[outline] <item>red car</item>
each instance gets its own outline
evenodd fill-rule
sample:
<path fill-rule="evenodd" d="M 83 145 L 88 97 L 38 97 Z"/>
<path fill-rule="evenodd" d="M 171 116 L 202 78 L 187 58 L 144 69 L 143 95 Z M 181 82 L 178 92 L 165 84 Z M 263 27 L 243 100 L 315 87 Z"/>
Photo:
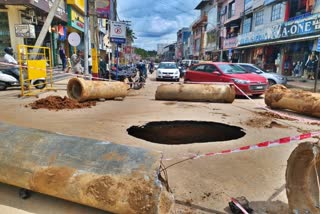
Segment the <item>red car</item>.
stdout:
<path fill-rule="evenodd" d="M 236 65 L 228 63 L 218 62 L 202 62 L 202 63 L 192 66 L 188 69 L 185 75 L 185 82 L 231 82 L 235 84 L 243 91 L 250 96 L 259 96 L 264 93 L 268 86 L 268 82 L 266 78 L 257 74 L 247 72 L 242 68 Z M 236 87 L 236 95 L 244 95 L 239 91 Z"/>

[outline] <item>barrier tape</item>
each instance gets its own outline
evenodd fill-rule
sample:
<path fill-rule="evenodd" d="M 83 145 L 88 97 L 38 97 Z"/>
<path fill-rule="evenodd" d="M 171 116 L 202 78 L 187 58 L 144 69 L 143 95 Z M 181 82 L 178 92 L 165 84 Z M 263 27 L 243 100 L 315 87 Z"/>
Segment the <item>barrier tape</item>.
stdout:
<path fill-rule="evenodd" d="M 278 112 L 270 109 L 257 103 L 240 88 L 235 84 L 232 82 L 196 82 L 186 81 L 186 83 L 191 84 L 207 84 L 224 85 L 234 85 L 241 93 L 258 107 L 263 109 L 269 112 L 273 113 L 282 117 L 285 117 L 296 120 L 300 122 L 309 123 L 320 124 L 320 121 L 316 120 L 308 119 L 303 118 L 287 114 Z"/>
<path fill-rule="evenodd" d="M 203 154 L 193 154 L 192 156 L 186 157 L 181 157 L 183 158 L 198 159 L 198 158 L 214 156 L 219 155 L 224 155 L 226 154 L 237 153 L 252 150 L 256 150 L 265 148 L 269 148 L 283 145 L 288 144 L 317 136 L 320 136 L 320 131 L 316 131 L 318 132 L 312 132 L 299 135 L 296 136 L 286 137 L 271 141 L 267 141 L 256 144 L 244 146 L 234 149 L 225 150 L 218 152 L 211 152 Z M 173 160 L 176 158 L 165 158 L 162 160 L 169 161 Z"/>
<path fill-rule="evenodd" d="M 244 213 L 242 214 L 249 214 L 240 204 L 236 199 L 232 198 L 231 197 L 231 201 Z"/>

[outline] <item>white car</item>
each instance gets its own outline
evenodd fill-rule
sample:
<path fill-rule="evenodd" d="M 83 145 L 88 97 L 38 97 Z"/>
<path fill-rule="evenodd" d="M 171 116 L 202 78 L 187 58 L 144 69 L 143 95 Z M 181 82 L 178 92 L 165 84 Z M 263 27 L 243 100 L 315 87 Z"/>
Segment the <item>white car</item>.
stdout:
<path fill-rule="evenodd" d="M 156 80 L 158 81 L 162 79 L 171 80 L 177 81 L 178 82 L 180 78 L 180 73 L 176 63 L 174 62 L 161 62 L 156 72 Z"/>

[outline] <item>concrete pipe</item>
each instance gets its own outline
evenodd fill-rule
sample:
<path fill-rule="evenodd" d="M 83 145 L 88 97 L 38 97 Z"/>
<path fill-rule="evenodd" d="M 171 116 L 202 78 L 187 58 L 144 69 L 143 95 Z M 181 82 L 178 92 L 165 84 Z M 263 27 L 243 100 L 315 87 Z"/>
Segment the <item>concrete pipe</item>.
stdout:
<path fill-rule="evenodd" d="M 126 83 L 122 82 L 95 81 L 87 80 L 85 80 L 81 78 L 73 78 L 69 80 L 67 87 L 67 93 L 70 98 L 77 100 L 81 102 L 89 100 L 93 100 L 102 98 L 107 99 L 113 99 L 118 97 L 122 97 L 123 98 L 127 95 L 128 91 L 128 86 Z"/>
<path fill-rule="evenodd" d="M 287 109 L 302 114 L 316 117 L 320 117 L 320 95 L 315 93 L 299 90 L 291 90 L 282 85 L 272 85 L 265 93 L 265 103 L 272 108 L 277 109 Z"/>
<path fill-rule="evenodd" d="M 319 200 L 320 196 L 319 187 L 317 183 L 317 176 L 315 166 L 319 174 L 320 172 L 320 156 L 319 152 L 315 157 L 313 153 L 313 148 L 316 152 L 320 150 L 319 146 L 308 142 L 299 145 L 291 154 L 289 160 L 288 158 L 286 173 L 286 191 L 289 205 L 290 213 L 320 213 L 319 205 Z"/>
<path fill-rule="evenodd" d="M 232 103 L 234 100 L 236 95 L 234 86 L 230 85 L 224 85 L 202 84 L 164 84 L 157 87 L 155 98 L 157 100 L 163 100 L 186 101 L 215 102 L 224 103 Z"/>
<path fill-rule="evenodd" d="M 22 128 L 11 125 L 0 123 L 0 182 L 27 189 L 100 209 L 114 213 L 169 213 L 172 203 L 172 197 L 165 189 L 159 179 L 160 154 L 143 149 L 110 143 L 102 141 L 70 136 L 27 128 Z"/>

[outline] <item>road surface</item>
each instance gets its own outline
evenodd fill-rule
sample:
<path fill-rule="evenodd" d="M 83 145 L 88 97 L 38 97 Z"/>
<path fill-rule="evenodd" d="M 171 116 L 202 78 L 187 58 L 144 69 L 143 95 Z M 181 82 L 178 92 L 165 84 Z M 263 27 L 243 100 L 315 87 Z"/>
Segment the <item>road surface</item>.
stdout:
<path fill-rule="evenodd" d="M 130 91 L 129 95 L 122 101 L 110 101 L 98 102 L 94 108 L 74 110 L 50 111 L 44 109 L 33 110 L 24 106 L 37 99 L 33 98 L 16 98 L 20 91 L 12 90 L 0 92 L 0 121 L 21 126 L 42 129 L 65 134 L 111 141 L 111 142 L 146 148 L 152 150 L 163 151 L 165 158 L 174 158 L 174 160 L 163 162 L 167 166 L 180 160 L 185 156 L 191 153 L 203 153 L 220 151 L 277 139 L 288 136 L 292 136 L 307 132 L 320 130 L 318 125 L 309 125 L 302 122 L 274 118 L 264 112 L 267 112 L 255 105 L 264 106 L 264 98 L 258 98 L 251 101 L 244 98 L 238 98 L 231 104 L 186 102 L 156 101 L 154 97 L 157 86 L 164 82 L 156 82 L 152 75 L 144 88 L 138 91 Z M 230 213 L 228 206 L 231 197 L 245 196 L 251 203 L 251 207 L 260 213 L 288 213 L 285 189 L 285 176 L 286 162 L 296 143 L 272 148 L 196 159 L 184 162 L 168 169 L 169 181 L 170 186 L 175 196 L 176 204 L 175 209 L 176 213 Z M 174 120 L 212 121 L 241 127 L 246 134 L 240 139 L 227 141 L 189 144 L 185 145 L 167 145 L 152 143 L 127 135 L 127 129 L 134 125 L 141 125 L 153 121 L 172 121 Z M 0 184 L 0 208 L 9 212 L 5 213 L 69 213 L 104 213 L 101 211 L 47 196 L 35 194 L 28 200 L 22 200 L 17 195 L 17 188 Z M 66 80 L 56 83 L 57 92 L 49 92 L 41 94 L 40 99 L 49 95 L 66 95 Z"/>

